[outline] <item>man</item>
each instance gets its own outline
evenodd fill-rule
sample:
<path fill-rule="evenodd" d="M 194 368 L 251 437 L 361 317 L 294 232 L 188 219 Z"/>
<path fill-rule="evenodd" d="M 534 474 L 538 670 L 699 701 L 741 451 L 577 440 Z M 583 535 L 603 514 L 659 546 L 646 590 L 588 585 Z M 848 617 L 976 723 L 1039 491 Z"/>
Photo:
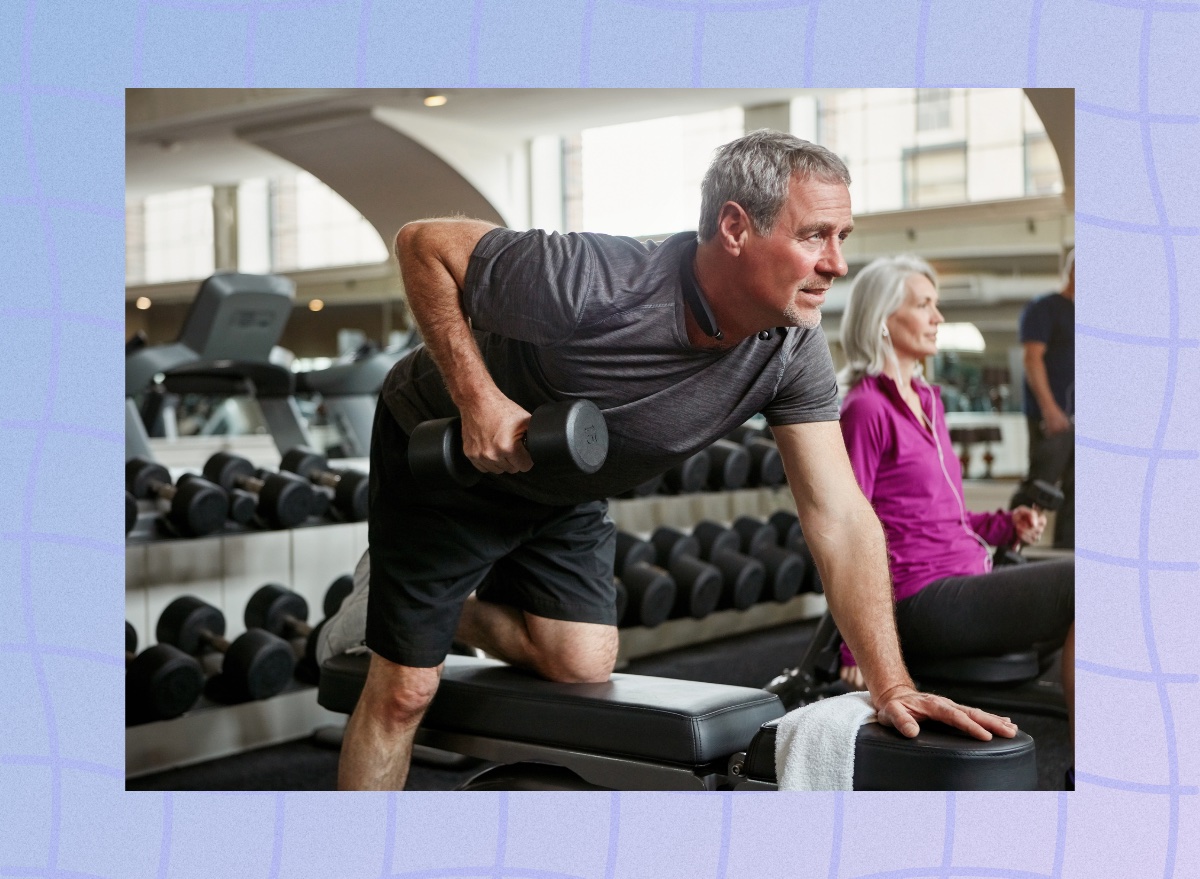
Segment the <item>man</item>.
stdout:
<path fill-rule="evenodd" d="M 881 721 L 912 737 L 925 717 L 951 723 L 981 738 L 1015 734 L 1015 726 L 998 717 L 913 690 L 898 649 L 882 531 L 853 478 L 839 431 L 836 383 L 827 345 L 816 329 L 827 288 L 848 270 L 840 248 L 853 227 L 845 165 L 825 149 L 777 132 L 760 131 L 720 148 L 704 180 L 700 232 L 676 235 L 655 248 L 622 237 L 517 232 L 466 219 L 422 221 L 402 228 L 395 247 L 411 307 L 426 344 L 396 366 L 382 393 L 372 443 L 368 645 L 373 652 L 365 689 L 347 728 L 339 774 L 340 788 L 403 788 L 416 727 L 437 688 L 441 663 L 454 638 L 558 682 L 604 682 L 612 671 L 618 647 L 612 578 L 615 532 L 603 500 L 640 483 L 707 446 L 758 411 L 764 413 L 778 441 L 803 527 L 840 629 L 859 659 Z M 520 442 L 533 408 L 547 400 L 589 398 L 604 411 L 610 437 L 609 457 L 599 472 L 589 476 L 539 472 Z M 462 415 L 464 452 L 485 477 L 475 489 L 422 493 L 405 466 L 406 434 L 422 419 Z"/>
<path fill-rule="evenodd" d="M 1074 378 L 1075 329 L 1074 295 L 1075 289 L 1074 252 L 1073 248 L 1066 257 L 1062 290 L 1032 300 L 1022 312 L 1019 324 L 1025 374 L 1024 407 L 1028 425 L 1030 465 L 1027 479 L 1013 496 L 1010 506 L 1030 505 L 1032 499 L 1026 487 L 1036 479 L 1060 485 L 1065 498 L 1055 517 L 1053 544 L 1055 548 L 1074 549 Z"/>

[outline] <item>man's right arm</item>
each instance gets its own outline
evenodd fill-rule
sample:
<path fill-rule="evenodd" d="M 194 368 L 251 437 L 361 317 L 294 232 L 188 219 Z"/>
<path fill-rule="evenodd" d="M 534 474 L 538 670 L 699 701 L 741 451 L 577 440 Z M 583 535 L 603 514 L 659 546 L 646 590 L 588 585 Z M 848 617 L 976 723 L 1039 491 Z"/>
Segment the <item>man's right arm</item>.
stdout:
<path fill-rule="evenodd" d="M 529 413 L 505 396 L 488 373 L 460 299 L 470 258 L 481 237 L 496 226 L 482 221 L 455 218 L 419 221 L 407 224 L 396 234 L 395 249 L 409 305 L 422 334 L 425 345 L 440 371 L 451 397 L 462 415 L 464 451 L 475 467 L 489 473 L 526 471 L 533 465 L 521 441 L 529 422 Z"/>

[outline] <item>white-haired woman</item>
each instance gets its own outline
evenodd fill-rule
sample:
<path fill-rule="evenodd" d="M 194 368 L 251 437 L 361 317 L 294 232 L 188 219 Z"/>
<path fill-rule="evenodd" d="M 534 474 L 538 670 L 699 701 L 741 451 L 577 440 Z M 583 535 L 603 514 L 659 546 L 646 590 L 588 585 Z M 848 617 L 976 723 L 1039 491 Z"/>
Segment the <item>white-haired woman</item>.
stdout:
<path fill-rule="evenodd" d="M 925 261 L 908 255 L 876 259 L 857 274 L 843 318 L 841 340 L 848 364 L 839 377 L 843 395 L 841 429 L 858 482 L 880 518 L 886 534 L 896 605 L 897 623 L 905 655 L 937 657 L 998 654 L 1037 646 L 1063 646 L 1063 686 L 1073 727 L 1074 689 L 1074 562 L 1070 559 L 993 569 L 988 545 L 1002 545 L 1019 536 L 1026 543 L 1036 542 L 1045 526 L 1045 515 L 1023 506 L 986 513 L 969 512 L 963 502 L 961 466 L 952 448 L 939 391 L 922 379 L 921 362 L 936 353 L 938 326 L 945 321 L 938 308 L 937 276 Z M 842 677 L 853 685 L 862 680 L 847 653 Z M 1073 787 L 1073 769 L 1067 777 Z"/>

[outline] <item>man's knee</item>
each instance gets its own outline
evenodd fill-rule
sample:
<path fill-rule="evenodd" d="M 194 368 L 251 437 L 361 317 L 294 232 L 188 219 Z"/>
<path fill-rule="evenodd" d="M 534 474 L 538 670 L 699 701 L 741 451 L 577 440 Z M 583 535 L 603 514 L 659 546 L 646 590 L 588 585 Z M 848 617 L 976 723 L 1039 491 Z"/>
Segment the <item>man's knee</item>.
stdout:
<path fill-rule="evenodd" d="M 373 654 L 360 705 L 387 727 L 409 726 L 419 721 L 425 712 L 437 691 L 440 679 L 440 668 L 415 668 L 398 665 Z"/>
<path fill-rule="evenodd" d="M 585 624 L 575 624 L 583 628 L 573 634 L 546 639 L 541 643 L 535 638 L 536 655 L 535 670 L 547 680 L 564 683 L 600 683 L 608 680 L 616 663 L 619 642 L 616 627 Z"/>

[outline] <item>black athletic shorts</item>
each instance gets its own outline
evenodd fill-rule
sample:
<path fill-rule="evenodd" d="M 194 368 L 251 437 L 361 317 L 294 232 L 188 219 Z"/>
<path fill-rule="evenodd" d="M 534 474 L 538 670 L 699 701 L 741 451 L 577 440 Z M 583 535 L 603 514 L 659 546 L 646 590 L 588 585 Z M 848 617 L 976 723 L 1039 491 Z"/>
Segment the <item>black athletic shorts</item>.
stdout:
<path fill-rule="evenodd" d="M 366 646 L 386 659 L 410 667 L 434 667 L 449 653 L 464 600 L 475 590 L 481 600 L 510 605 L 541 617 L 616 626 L 614 580 L 615 528 L 603 499 L 569 506 L 547 506 L 489 486 L 486 480 L 471 488 L 426 491 L 416 484 L 407 463 L 408 438 L 381 399 L 377 407 L 371 443 L 369 536 L 370 574 Z"/>

